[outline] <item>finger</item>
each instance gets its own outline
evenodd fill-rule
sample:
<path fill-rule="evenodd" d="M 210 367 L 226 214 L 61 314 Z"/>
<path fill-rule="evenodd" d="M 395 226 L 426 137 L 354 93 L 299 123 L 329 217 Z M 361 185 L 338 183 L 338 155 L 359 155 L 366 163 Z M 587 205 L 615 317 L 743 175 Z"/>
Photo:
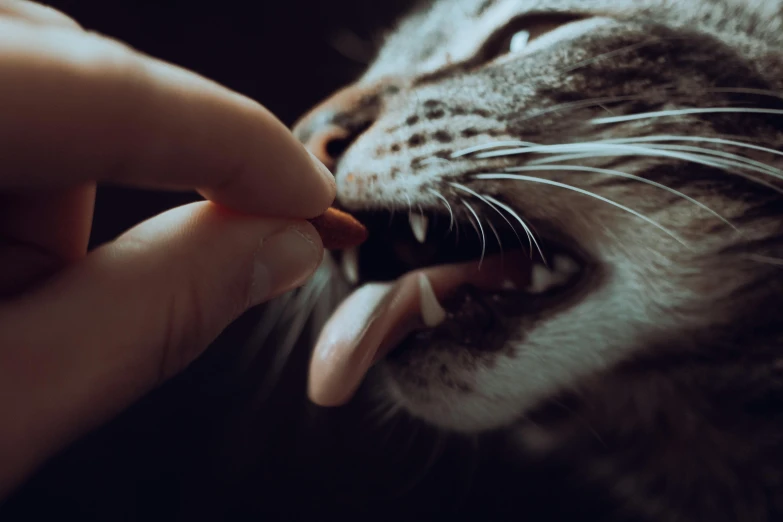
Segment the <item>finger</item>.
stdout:
<path fill-rule="evenodd" d="M 24 0 L 0 0 L 0 17 L 14 18 L 21 21 L 36 24 L 55 26 L 73 29 L 80 29 L 80 25 L 76 21 L 64 14 L 50 7 L 40 4 Z"/>
<path fill-rule="evenodd" d="M 141 55 L 116 42 L 93 34 L 0 21 L 0 136 L 0 153 L 5 167 L 0 174 L 0 189 L 79 185 L 91 181 L 106 181 L 149 187 L 179 189 L 198 189 L 208 198 L 241 211 L 286 217 L 312 218 L 320 214 L 333 202 L 335 190 L 333 176 L 307 152 L 278 119 L 260 105 L 183 69 Z"/>
<path fill-rule="evenodd" d="M 0 434 L 0 496 L 11 486 L 9 478 L 23 476 L 55 450 L 118 411 L 189 364 L 230 322 L 249 307 L 301 284 L 318 266 L 324 251 L 317 233 L 307 221 L 263 220 L 226 212 L 206 201 L 175 209 L 142 224 L 112 243 L 97 250 L 45 286 L 0 307 L 0 416 L 4 424 Z"/>
<path fill-rule="evenodd" d="M 57 271 L 66 264 L 82 258 L 87 252 L 93 212 L 95 188 L 94 184 L 61 191 L 43 191 L 9 196 L 0 194 L 0 283 L 0 297 L 11 295 Z"/>

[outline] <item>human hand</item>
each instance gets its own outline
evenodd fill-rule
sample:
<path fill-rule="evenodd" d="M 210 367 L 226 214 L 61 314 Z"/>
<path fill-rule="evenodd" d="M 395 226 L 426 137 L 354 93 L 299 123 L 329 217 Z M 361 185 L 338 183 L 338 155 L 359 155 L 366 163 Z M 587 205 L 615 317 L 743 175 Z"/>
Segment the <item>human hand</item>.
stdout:
<path fill-rule="evenodd" d="M 114 41 L 83 31 L 74 21 L 57 12 L 23 0 L 0 0 L 0 269 L 0 499 L 56 451 L 126 407 L 192 362 L 230 322 L 250 307 L 302 284 L 318 266 L 324 251 L 316 230 L 305 219 L 320 215 L 334 200 L 334 179 L 270 113 L 256 103 L 189 72 L 142 55 Z M 141 224 L 105 246 L 87 253 L 96 181 L 168 189 L 196 189 L 209 200 L 177 208 Z"/>

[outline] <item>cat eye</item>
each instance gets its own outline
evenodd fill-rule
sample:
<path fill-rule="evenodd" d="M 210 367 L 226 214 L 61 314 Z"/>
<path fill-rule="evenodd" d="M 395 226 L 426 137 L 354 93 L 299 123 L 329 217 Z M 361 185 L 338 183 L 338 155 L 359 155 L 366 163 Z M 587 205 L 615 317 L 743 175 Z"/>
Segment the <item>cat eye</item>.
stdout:
<path fill-rule="evenodd" d="M 538 38 L 566 24 L 586 18 L 587 16 L 561 13 L 541 13 L 539 14 L 528 14 L 511 20 L 502 28 L 495 33 L 485 44 L 480 54 L 484 60 L 490 60 L 509 53 L 517 53 L 522 51 Z"/>

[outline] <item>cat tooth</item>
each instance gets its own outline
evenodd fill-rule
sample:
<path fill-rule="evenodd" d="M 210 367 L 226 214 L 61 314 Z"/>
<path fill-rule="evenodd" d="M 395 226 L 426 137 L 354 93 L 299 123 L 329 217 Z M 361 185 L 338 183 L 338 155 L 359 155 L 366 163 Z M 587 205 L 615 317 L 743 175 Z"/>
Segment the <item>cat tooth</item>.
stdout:
<path fill-rule="evenodd" d="M 544 266 L 539 264 L 534 264 L 532 268 L 531 281 L 526 291 L 532 294 L 539 294 L 543 293 L 550 288 L 562 282 L 561 278 Z"/>
<path fill-rule="evenodd" d="M 425 274 L 421 273 L 419 277 L 420 302 L 421 314 L 424 323 L 428 328 L 433 328 L 439 325 L 446 319 L 447 315 L 446 311 L 440 304 L 429 280 Z"/>
<path fill-rule="evenodd" d="M 568 276 L 574 275 L 580 271 L 580 268 L 577 262 L 571 258 L 563 255 L 556 255 L 553 260 L 553 264 L 555 272 Z"/>
<path fill-rule="evenodd" d="M 424 243 L 426 239 L 428 227 L 428 218 L 421 214 L 416 214 L 411 212 L 409 215 L 409 222 L 413 233 L 415 237 L 419 243 Z"/>
<path fill-rule="evenodd" d="M 358 255 L 358 249 L 354 247 L 354 248 L 347 249 L 342 252 L 341 266 L 343 274 L 348 282 L 353 285 L 357 284 L 359 280 Z"/>

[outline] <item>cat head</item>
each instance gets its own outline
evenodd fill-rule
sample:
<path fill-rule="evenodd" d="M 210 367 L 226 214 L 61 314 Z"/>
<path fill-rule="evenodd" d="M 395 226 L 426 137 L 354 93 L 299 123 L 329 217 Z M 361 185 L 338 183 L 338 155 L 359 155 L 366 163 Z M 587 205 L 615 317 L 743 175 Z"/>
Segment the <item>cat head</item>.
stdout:
<path fill-rule="evenodd" d="M 336 175 L 338 204 L 369 223 L 372 239 L 357 252 L 341 256 L 347 277 L 353 284 L 392 279 L 423 266 L 473 261 L 498 274 L 493 288 L 460 287 L 442 300 L 449 316 L 441 325 L 412 334 L 376 366 L 371 377 L 387 400 L 436 425 L 464 432 L 509 426 L 542 401 L 652 349 L 713 331 L 730 332 L 742 311 L 769 297 L 781 252 L 783 109 L 782 11 L 780 3 L 694 0 L 444 0 L 424 4 L 393 30 L 365 75 L 309 113 L 294 129 L 298 136 Z"/>

